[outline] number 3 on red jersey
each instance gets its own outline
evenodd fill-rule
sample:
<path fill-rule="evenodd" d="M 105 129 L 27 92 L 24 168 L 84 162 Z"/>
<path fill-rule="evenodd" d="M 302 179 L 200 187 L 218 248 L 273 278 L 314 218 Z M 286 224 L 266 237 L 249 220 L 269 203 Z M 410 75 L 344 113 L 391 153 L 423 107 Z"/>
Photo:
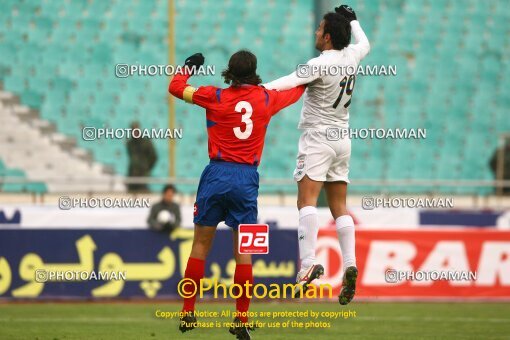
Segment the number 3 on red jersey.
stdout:
<path fill-rule="evenodd" d="M 243 113 L 243 108 L 246 112 L 242 115 L 241 120 L 246 126 L 244 132 L 242 132 L 240 127 L 233 128 L 234 133 L 237 138 L 244 140 L 248 138 L 252 134 L 253 128 L 253 122 L 250 118 L 253 112 L 252 106 L 249 102 L 245 101 L 241 101 L 236 104 L 235 109 L 236 112 Z"/>

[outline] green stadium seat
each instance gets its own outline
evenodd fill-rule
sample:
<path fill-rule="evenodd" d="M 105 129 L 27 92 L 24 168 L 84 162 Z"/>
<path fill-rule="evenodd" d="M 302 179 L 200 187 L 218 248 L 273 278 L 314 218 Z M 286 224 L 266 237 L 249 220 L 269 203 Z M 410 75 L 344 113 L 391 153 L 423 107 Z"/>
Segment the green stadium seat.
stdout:
<path fill-rule="evenodd" d="M 43 97 L 41 93 L 31 90 L 26 90 L 21 96 L 21 98 L 24 104 L 34 108 L 40 108 L 43 100 Z"/>
<path fill-rule="evenodd" d="M 10 169 L 4 167 L 4 169 L 0 171 L 0 190 L 4 192 L 20 192 L 24 191 L 25 183 L 7 182 L 2 179 L 5 177 L 9 177 L 15 179 L 21 179 L 26 178 L 25 174 L 22 170 L 18 169 Z"/>

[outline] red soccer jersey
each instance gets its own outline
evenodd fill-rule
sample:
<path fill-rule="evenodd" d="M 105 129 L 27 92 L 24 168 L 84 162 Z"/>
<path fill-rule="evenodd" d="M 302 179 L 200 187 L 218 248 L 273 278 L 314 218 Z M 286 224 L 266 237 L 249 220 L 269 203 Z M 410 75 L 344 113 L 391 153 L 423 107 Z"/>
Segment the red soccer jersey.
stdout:
<path fill-rule="evenodd" d="M 190 75 L 175 75 L 170 84 L 169 91 L 172 95 L 198 105 L 206 109 L 209 159 L 247 164 L 259 165 L 264 145 L 264 140 L 269 122 L 273 115 L 282 109 L 296 102 L 304 92 L 305 87 L 301 86 L 288 90 L 282 91 L 268 90 L 261 86 L 245 85 L 223 89 L 212 86 L 206 86 L 195 89 L 186 83 Z"/>

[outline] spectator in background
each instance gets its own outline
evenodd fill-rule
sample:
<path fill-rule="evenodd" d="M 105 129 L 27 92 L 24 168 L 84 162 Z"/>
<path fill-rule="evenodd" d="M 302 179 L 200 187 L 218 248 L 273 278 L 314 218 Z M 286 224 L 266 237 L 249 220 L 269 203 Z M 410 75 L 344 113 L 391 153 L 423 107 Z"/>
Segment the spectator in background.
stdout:
<path fill-rule="evenodd" d="M 175 186 L 170 184 L 165 186 L 162 193 L 163 195 L 162 200 L 151 207 L 151 211 L 147 220 L 150 229 L 157 231 L 167 232 L 171 232 L 181 224 L 181 214 L 179 205 L 173 201 L 176 190 Z"/>
<path fill-rule="evenodd" d="M 127 148 L 129 160 L 128 177 L 150 177 L 153 168 L 157 160 L 157 155 L 154 147 L 150 139 L 141 137 L 137 138 L 132 135 L 127 144 Z M 128 192 L 145 192 L 149 191 L 147 185 L 144 183 L 130 183 L 128 186 Z M 140 126 L 138 122 L 133 122 L 131 125 L 132 132 L 135 129 L 140 129 Z"/>
<path fill-rule="evenodd" d="M 504 147 L 503 166 L 503 180 L 510 180 L 510 143 L 506 143 Z M 496 149 L 493 154 L 490 161 L 490 167 L 495 179 L 498 180 L 497 176 L 498 156 L 500 149 Z M 502 192 L 505 194 L 510 194 L 510 187 L 505 187 Z"/>

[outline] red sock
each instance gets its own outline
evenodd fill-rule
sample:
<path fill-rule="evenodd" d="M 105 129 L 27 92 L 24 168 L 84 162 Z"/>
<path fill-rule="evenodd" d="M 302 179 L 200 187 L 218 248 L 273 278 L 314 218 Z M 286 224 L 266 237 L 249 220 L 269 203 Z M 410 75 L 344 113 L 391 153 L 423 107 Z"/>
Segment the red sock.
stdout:
<path fill-rule="evenodd" d="M 248 322 L 248 316 L 240 314 L 248 311 L 250 303 L 250 298 L 246 296 L 249 291 L 252 296 L 253 286 L 248 290 L 243 288 L 246 282 L 253 284 L 252 264 L 237 264 L 236 267 L 234 277 L 234 283 L 242 286 L 243 291 L 241 296 L 236 299 L 236 309 L 238 313 L 238 318 L 244 323 Z"/>
<path fill-rule="evenodd" d="M 184 277 L 185 278 L 193 280 L 196 284 L 196 288 L 200 286 L 200 281 L 204 276 L 205 265 L 205 261 L 200 259 L 190 257 L 188 260 Z M 183 311 L 184 312 L 194 311 L 194 308 L 196 299 L 196 295 L 188 298 L 184 298 Z M 187 286 L 183 286 L 184 290 L 189 289 L 191 289 Z"/>

